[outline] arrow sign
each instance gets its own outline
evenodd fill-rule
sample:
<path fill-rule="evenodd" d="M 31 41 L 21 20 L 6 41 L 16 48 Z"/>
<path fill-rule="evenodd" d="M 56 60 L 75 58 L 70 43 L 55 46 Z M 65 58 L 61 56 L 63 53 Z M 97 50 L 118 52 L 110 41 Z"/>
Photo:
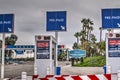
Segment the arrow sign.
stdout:
<path fill-rule="evenodd" d="M 66 31 L 66 11 L 54 11 L 52 12 L 47 12 L 47 22 L 46 20 L 47 24 L 46 27 L 47 25 L 46 31 Z"/>
<path fill-rule="evenodd" d="M 120 9 L 116 8 L 114 9 L 102 9 L 102 27 L 103 29 L 114 28 L 120 28 Z"/>
<path fill-rule="evenodd" d="M 14 14 L 0 14 L 0 33 L 13 33 L 14 31 L 13 32 L 14 26 Z"/>

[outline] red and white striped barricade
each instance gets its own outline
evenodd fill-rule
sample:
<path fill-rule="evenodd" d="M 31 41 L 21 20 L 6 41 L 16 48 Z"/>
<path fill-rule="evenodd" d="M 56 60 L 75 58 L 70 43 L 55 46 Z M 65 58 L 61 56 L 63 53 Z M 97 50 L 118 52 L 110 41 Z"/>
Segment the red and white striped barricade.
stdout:
<path fill-rule="evenodd" d="M 111 74 L 104 74 L 102 75 L 88 75 L 84 76 L 74 75 L 47 75 L 47 76 L 43 78 L 38 78 L 41 80 L 111 80 Z"/>

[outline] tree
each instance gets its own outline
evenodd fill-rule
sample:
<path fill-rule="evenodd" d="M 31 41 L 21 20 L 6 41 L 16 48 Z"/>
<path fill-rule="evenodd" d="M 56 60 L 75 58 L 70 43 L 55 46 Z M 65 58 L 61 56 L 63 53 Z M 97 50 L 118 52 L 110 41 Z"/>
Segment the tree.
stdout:
<path fill-rule="evenodd" d="M 80 32 L 76 32 L 74 35 L 77 39 L 77 48 L 79 44 L 79 42 Z"/>
<path fill-rule="evenodd" d="M 18 38 L 15 34 L 11 34 L 10 38 L 8 35 L 5 39 L 5 45 L 15 45 L 16 42 Z"/>
<path fill-rule="evenodd" d="M 105 45 L 105 41 L 100 41 L 102 42 L 98 42 L 97 44 L 99 51 L 99 52 L 97 53 L 102 54 L 104 53 L 106 48 Z"/>
<path fill-rule="evenodd" d="M 80 39 L 83 49 L 84 47 L 84 43 L 86 40 L 85 35 L 86 37 L 86 31 L 84 30 L 83 29 L 80 33 L 81 38 Z"/>
<path fill-rule="evenodd" d="M 88 18 L 89 19 L 83 18 L 81 21 L 82 24 L 83 22 L 83 31 L 84 29 L 87 34 L 87 42 L 88 40 L 88 39 L 90 28 L 92 32 L 93 29 L 93 26 L 91 25 L 94 25 L 93 21 L 92 21 Z"/>
<path fill-rule="evenodd" d="M 89 29 L 89 39 L 90 41 L 90 36 L 92 31 L 94 30 L 92 26 L 90 26 Z"/>
<path fill-rule="evenodd" d="M 6 46 L 11 45 L 15 45 L 16 42 L 18 38 L 15 34 L 11 34 L 11 36 L 7 36 L 5 39 L 5 44 Z M 5 50 L 5 57 L 7 57 L 7 56 L 11 58 L 13 52 L 11 51 L 13 50 Z"/>
<path fill-rule="evenodd" d="M 74 43 L 72 48 L 74 49 L 78 49 L 78 46 L 76 42 Z"/>
<path fill-rule="evenodd" d="M 64 60 L 66 59 L 67 55 L 65 52 L 66 51 L 61 50 L 61 52 L 58 56 L 59 59 Z"/>
<path fill-rule="evenodd" d="M 95 43 L 97 40 L 95 35 L 93 34 L 92 33 L 91 38 L 92 43 Z"/>

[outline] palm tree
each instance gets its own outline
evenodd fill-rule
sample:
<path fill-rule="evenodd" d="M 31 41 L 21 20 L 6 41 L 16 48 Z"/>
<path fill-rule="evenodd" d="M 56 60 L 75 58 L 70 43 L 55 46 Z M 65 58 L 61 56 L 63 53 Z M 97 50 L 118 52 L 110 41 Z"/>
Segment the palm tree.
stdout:
<path fill-rule="evenodd" d="M 96 40 L 97 42 L 97 40 L 94 34 L 93 33 L 91 39 L 92 43 L 95 43 Z"/>
<path fill-rule="evenodd" d="M 89 28 L 89 41 L 90 39 L 90 35 L 94 28 L 91 26 Z"/>
<path fill-rule="evenodd" d="M 88 18 L 89 19 L 83 18 L 81 21 L 82 24 L 83 22 L 83 30 L 85 30 L 87 34 L 87 42 L 88 40 L 89 32 L 90 26 L 91 28 L 93 24 L 94 25 L 93 21 L 92 21 Z"/>
<path fill-rule="evenodd" d="M 78 49 L 78 46 L 76 42 L 74 43 L 72 48 L 74 49 Z"/>
<path fill-rule="evenodd" d="M 86 40 L 85 35 L 86 37 L 86 31 L 84 30 L 83 29 L 80 33 L 80 37 L 82 38 L 80 38 L 83 49 L 84 47 L 84 43 Z"/>
<path fill-rule="evenodd" d="M 76 32 L 74 35 L 77 39 L 77 47 L 79 43 L 80 32 Z"/>
<path fill-rule="evenodd" d="M 101 43 L 102 33 L 102 27 L 99 27 L 100 33 L 100 41 Z"/>

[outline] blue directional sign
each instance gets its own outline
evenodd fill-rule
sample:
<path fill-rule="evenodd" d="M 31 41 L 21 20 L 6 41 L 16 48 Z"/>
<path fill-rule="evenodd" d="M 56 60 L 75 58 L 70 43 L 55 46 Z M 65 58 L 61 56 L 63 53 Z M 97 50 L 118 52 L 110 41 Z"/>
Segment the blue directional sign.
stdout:
<path fill-rule="evenodd" d="M 47 12 L 47 16 L 46 14 L 47 18 L 46 31 L 66 31 L 66 11 L 56 11 L 52 12 Z"/>
<path fill-rule="evenodd" d="M 120 9 L 102 9 L 102 27 L 103 29 L 112 28 L 120 28 Z"/>
<path fill-rule="evenodd" d="M 71 50 L 69 54 L 70 57 L 75 58 L 79 58 L 87 56 L 86 55 L 86 51 L 84 50 L 77 49 L 75 50 Z"/>
<path fill-rule="evenodd" d="M 24 50 L 15 50 L 16 54 L 24 54 Z"/>
<path fill-rule="evenodd" d="M 14 31 L 14 14 L 0 14 L 0 33 L 13 33 Z"/>

